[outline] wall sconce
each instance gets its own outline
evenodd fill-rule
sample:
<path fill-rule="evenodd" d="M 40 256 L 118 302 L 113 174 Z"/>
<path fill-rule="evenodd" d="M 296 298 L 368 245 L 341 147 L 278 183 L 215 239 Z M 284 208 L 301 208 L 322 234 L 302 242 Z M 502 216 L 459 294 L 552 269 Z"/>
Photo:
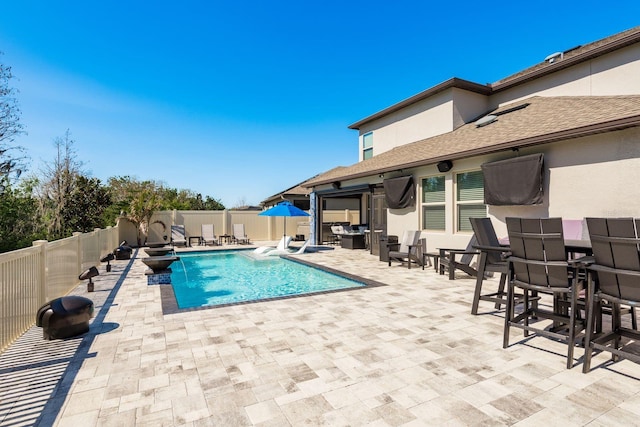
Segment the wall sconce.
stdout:
<path fill-rule="evenodd" d="M 442 161 L 437 164 L 437 169 L 438 167 L 439 172 L 448 172 L 452 167 L 452 161 L 448 160 L 444 161 Z"/>
<path fill-rule="evenodd" d="M 380 173 L 382 174 L 379 174 L 379 178 L 384 178 L 384 173 Z"/>

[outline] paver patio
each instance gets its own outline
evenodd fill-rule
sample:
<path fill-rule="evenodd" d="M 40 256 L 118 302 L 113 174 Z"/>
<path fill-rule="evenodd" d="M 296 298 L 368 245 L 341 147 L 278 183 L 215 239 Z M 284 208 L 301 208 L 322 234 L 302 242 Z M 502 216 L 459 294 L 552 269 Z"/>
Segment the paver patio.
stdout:
<path fill-rule="evenodd" d="M 237 426 L 249 425 L 272 426 L 325 425 L 337 426 L 512 425 L 637 425 L 640 421 L 640 365 L 627 361 L 611 364 L 605 354 L 594 357 L 592 373 L 582 374 L 578 358 L 573 369 L 565 370 L 565 344 L 537 337 L 522 341 L 521 331 L 513 330 L 512 346 L 502 350 L 503 312 L 493 312 L 491 303 L 481 303 L 482 316 L 469 314 L 475 280 L 464 276 L 452 282 L 432 271 L 388 265 L 366 251 L 340 249 L 302 255 L 306 260 L 384 283 L 387 286 L 163 315 L 159 286 L 148 286 L 141 260 L 112 262 L 114 271 L 106 273 L 102 265 L 93 294 L 85 294 L 96 303 L 96 315 L 88 335 L 64 341 L 42 341 L 39 328 L 33 328 L 0 357 L 0 425 L 26 425 L 87 426 Z M 75 292 L 84 294 L 86 286 L 80 285 Z M 582 358 L 583 349 L 576 349 L 576 357 Z"/>

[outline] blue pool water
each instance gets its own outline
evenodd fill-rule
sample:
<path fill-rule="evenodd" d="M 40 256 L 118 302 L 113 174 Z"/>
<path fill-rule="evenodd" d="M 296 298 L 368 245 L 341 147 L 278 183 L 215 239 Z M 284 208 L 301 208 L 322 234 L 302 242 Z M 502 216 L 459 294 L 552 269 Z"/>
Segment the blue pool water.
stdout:
<path fill-rule="evenodd" d="M 171 266 L 172 271 L 171 280 L 178 306 L 181 309 L 243 302 L 325 291 L 366 286 L 365 284 L 315 268 L 275 256 L 258 260 L 251 257 L 249 251 L 214 251 L 201 253 L 180 254 L 180 261 L 174 262 Z"/>

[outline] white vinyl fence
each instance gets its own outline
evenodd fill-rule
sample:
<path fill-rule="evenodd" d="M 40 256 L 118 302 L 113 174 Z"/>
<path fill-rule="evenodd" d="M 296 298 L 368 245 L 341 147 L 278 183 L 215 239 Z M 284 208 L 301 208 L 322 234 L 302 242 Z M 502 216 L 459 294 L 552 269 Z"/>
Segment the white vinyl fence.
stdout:
<path fill-rule="evenodd" d="M 16 339 L 34 324 L 37 311 L 44 303 L 68 293 L 78 285 L 80 273 L 86 269 L 99 264 L 100 259 L 118 246 L 119 233 L 118 226 L 105 229 L 98 229 L 89 233 L 76 233 L 71 237 L 51 242 L 42 240 L 34 242 L 32 247 L 0 254 L 0 351 L 4 350 Z"/>

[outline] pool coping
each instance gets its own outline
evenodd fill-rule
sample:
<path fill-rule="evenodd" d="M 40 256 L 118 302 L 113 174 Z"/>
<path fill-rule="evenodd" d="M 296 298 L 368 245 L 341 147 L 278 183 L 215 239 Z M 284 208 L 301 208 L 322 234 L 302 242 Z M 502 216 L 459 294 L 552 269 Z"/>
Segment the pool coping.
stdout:
<path fill-rule="evenodd" d="M 336 289 L 317 291 L 300 294 L 280 296 L 253 300 L 228 303 L 211 306 L 205 306 L 182 308 L 178 306 L 174 291 L 172 284 L 166 284 L 148 285 L 151 286 L 158 286 L 160 289 L 162 309 L 163 315 L 191 312 L 196 311 L 216 309 L 226 307 L 250 304 L 287 299 L 300 298 L 340 292 L 358 290 L 362 290 L 375 287 L 387 286 L 386 284 L 373 280 L 352 274 L 348 273 L 293 256 L 287 255 L 281 255 L 280 258 L 286 259 L 295 262 L 327 272 L 348 279 L 356 281 L 364 284 L 364 286 Z M 242 249 L 232 250 L 229 251 L 241 251 Z"/>

